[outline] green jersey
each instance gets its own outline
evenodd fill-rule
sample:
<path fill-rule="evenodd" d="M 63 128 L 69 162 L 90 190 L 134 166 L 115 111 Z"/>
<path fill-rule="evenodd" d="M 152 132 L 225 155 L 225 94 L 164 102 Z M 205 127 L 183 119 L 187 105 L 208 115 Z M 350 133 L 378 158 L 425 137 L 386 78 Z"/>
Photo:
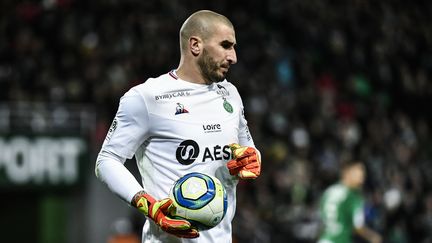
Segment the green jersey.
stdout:
<path fill-rule="evenodd" d="M 349 188 L 342 184 L 335 184 L 328 188 L 324 193 L 320 203 L 320 215 L 324 226 L 320 238 L 319 243 L 347 243 L 351 242 L 351 236 L 354 228 L 360 228 L 364 226 L 363 199 L 360 191 Z"/>

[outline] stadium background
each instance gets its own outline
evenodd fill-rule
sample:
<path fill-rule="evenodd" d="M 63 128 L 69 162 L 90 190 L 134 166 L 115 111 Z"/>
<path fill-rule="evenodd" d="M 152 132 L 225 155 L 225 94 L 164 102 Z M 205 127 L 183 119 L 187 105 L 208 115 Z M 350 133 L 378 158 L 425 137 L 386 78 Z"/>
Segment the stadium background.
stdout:
<path fill-rule="evenodd" d="M 186 17 L 197 9 L 210 9 L 228 16 L 236 26 L 238 63 L 230 71 L 229 80 L 236 84 L 243 98 L 251 131 L 263 155 L 263 174 L 257 181 L 240 183 L 238 189 L 238 210 L 234 222 L 234 238 L 236 242 L 314 242 L 318 229 L 317 202 L 324 188 L 337 179 L 339 160 L 359 157 L 367 164 L 368 178 L 364 190 L 367 201 L 365 211 L 368 224 L 383 234 L 385 242 L 432 242 L 432 163 L 431 159 L 432 43 L 431 1 L 367 0 L 339 1 L 305 0 L 235 1 L 222 0 L 207 3 L 203 1 L 109 0 L 82 1 L 76 0 L 15 1 L 2 0 L 0 4 L 0 220 L 1 242 L 105 242 L 114 235 L 129 229 L 139 235 L 144 218 L 112 194 L 94 178 L 94 160 L 117 108 L 119 97 L 132 86 L 175 68 L 179 60 L 178 29 Z M 133 161 L 127 161 L 127 166 L 136 173 Z"/>

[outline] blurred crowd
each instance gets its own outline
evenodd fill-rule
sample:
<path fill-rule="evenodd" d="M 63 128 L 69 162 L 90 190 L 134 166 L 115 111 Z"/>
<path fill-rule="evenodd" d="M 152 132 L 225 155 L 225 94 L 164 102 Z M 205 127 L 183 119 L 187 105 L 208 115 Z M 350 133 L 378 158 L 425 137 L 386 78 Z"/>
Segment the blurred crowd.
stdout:
<path fill-rule="evenodd" d="M 338 180 L 340 160 L 360 159 L 366 164 L 368 173 L 364 191 L 366 202 L 365 210 L 367 223 L 382 234 L 386 242 L 432 242 L 432 165 L 431 114 L 429 106 L 432 102 L 432 23 L 429 16 L 432 11 L 431 1 L 412 2 L 396 0 L 369 1 L 365 0 L 341 1 L 304 0 L 234 1 L 225 0 L 206 3 L 201 1 L 109 0 L 82 1 L 74 0 L 46 0 L 42 1 L 0 1 L 0 102 L 92 103 L 98 108 L 98 124 L 95 135 L 101 143 L 117 107 L 119 97 L 132 86 L 176 68 L 179 60 L 178 31 L 184 19 L 196 10 L 205 8 L 220 12 L 232 20 L 236 29 L 238 63 L 230 69 L 229 80 L 237 86 L 243 98 L 249 124 L 257 146 L 263 153 L 263 174 L 258 180 L 239 183 L 237 214 L 234 223 L 234 237 L 237 242 L 314 242 L 319 231 L 317 204 L 324 189 Z"/>

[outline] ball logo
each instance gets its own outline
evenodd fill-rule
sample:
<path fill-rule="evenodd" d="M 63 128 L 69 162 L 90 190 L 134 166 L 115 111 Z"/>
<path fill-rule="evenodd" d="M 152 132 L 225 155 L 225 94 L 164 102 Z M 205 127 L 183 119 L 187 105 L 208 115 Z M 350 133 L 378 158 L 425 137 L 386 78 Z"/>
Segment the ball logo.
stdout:
<path fill-rule="evenodd" d="M 195 141 L 191 140 L 186 140 L 179 144 L 179 146 L 176 151 L 176 158 L 178 162 L 184 165 L 189 165 L 194 162 L 197 158 L 199 154 L 199 146 Z"/>

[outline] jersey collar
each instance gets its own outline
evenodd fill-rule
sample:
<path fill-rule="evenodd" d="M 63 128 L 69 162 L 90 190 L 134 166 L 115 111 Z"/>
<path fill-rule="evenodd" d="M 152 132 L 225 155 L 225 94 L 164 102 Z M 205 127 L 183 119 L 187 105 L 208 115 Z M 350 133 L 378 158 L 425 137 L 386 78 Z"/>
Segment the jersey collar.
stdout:
<path fill-rule="evenodd" d="M 176 73 L 176 70 L 174 69 L 170 71 L 169 74 L 170 76 L 176 80 L 178 80 L 179 79 Z"/>

